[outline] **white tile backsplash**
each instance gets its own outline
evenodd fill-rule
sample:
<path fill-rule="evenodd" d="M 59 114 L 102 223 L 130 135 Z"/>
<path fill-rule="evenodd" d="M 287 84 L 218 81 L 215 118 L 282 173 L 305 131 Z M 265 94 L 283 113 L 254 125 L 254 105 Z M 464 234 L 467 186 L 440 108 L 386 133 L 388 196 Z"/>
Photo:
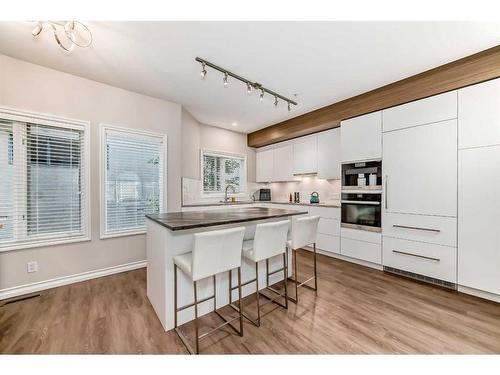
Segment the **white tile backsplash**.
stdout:
<path fill-rule="evenodd" d="M 289 201 L 289 195 L 291 192 L 293 200 L 293 193 L 298 191 L 300 194 L 300 198 L 301 202 L 308 202 L 312 192 L 318 192 L 320 196 L 320 202 L 336 201 L 340 200 L 341 180 L 329 180 L 319 179 L 315 176 L 305 176 L 299 181 L 270 183 L 271 193 L 273 201 Z"/>

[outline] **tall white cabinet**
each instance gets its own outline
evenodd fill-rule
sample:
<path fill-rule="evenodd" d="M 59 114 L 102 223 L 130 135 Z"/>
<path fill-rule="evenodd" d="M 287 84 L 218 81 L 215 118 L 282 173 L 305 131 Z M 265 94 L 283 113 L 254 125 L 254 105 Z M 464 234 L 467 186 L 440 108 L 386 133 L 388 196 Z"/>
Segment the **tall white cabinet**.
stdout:
<path fill-rule="evenodd" d="M 500 200 L 499 196 L 500 186 L 500 79 L 490 81 L 458 90 L 459 109 L 458 114 L 459 141 L 458 162 L 458 244 L 459 248 L 458 267 L 458 275 L 459 287 L 469 288 L 468 292 L 500 301 Z"/>
<path fill-rule="evenodd" d="M 457 194 L 457 92 L 454 91 L 388 109 L 383 111 L 383 175 L 384 205 L 382 221 L 383 235 L 383 265 L 451 283 L 456 284 L 457 245 L 456 240 Z"/>

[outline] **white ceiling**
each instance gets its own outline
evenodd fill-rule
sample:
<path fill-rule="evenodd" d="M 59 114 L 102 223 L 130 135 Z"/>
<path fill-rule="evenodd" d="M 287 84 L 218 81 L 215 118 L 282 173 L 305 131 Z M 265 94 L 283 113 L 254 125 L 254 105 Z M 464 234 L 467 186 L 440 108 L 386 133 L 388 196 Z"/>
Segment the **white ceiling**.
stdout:
<path fill-rule="evenodd" d="M 500 23 L 476 22 L 86 22 L 95 37 L 93 47 L 87 50 L 77 49 L 68 54 L 61 51 L 57 46 L 49 30 L 45 30 L 38 40 L 31 38 L 34 22 L 0 22 L 0 53 L 87 78 L 144 94 L 180 103 L 201 122 L 243 132 L 249 132 L 361 93 L 499 44 L 500 40 Z M 293 99 L 295 93 L 298 104 L 289 114 L 283 102 L 276 109 L 270 96 L 261 104 L 255 91 L 249 98 L 243 83 L 231 81 L 228 88 L 223 88 L 221 74 L 209 68 L 206 80 L 200 80 L 200 64 L 194 61 L 195 56 L 201 57 Z"/>

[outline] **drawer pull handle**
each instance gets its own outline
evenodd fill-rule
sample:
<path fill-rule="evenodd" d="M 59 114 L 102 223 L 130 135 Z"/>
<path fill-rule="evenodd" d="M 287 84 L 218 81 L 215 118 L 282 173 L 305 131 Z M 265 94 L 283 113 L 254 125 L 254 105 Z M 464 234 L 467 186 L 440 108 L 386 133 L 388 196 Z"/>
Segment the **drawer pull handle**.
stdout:
<path fill-rule="evenodd" d="M 441 260 L 438 258 L 436 258 L 425 256 L 420 255 L 406 252 L 395 250 L 393 250 L 393 253 L 402 255 L 406 255 L 420 258 L 434 261 L 438 262 Z"/>
<path fill-rule="evenodd" d="M 393 224 L 393 227 L 397 228 L 401 228 L 419 230 L 433 232 L 434 232 L 438 233 L 442 231 L 438 229 L 426 228 L 418 227 L 408 226 Z"/>

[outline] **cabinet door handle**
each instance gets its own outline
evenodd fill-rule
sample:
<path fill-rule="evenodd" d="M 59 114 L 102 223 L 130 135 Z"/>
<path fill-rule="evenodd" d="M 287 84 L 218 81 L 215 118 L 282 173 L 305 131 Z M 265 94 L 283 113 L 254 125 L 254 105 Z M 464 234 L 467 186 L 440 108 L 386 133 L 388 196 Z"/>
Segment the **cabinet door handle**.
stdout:
<path fill-rule="evenodd" d="M 438 258 L 431 257 L 415 254 L 406 252 L 395 250 L 393 250 L 393 253 L 401 255 L 413 256 L 414 257 L 430 260 L 438 262 L 441 260 Z"/>
<path fill-rule="evenodd" d="M 386 175 L 385 178 L 385 208 L 387 211 L 388 207 L 388 175 Z"/>
<path fill-rule="evenodd" d="M 426 228 L 418 227 L 408 226 L 393 224 L 393 227 L 398 228 L 410 229 L 417 230 L 425 231 L 434 232 L 438 233 L 442 231 L 438 229 Z"/>

